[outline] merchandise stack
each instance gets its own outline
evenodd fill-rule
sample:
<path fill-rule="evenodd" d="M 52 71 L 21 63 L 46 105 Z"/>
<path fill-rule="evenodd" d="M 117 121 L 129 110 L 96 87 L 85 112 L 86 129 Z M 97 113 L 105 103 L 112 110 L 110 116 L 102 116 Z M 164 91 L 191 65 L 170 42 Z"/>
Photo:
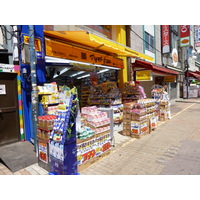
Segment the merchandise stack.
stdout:
<path fill-rule="evenodd" d="M 131 103 L 126 103 L 124 104 L 123 119 L 123 135 L 131 136 L 132 137 L 136 137 L 145 134 L 147 130 L 147 129 L 146 110 L 145 110 L 143 105 L 133 102 L 129 102 Z"/>
<path fill-rule="evenodd" d="M 88 106 L 88 99 L 90 92 L 90 83 L 89 79 L 82 79 L 81 83 L 80 92 L 80 106 L 83 107 Z"/>
<path fill-rule="evenodd" d="M 120 123 L 122 122 L 123 114 L 123 107 L 121 95 L 121 92 L 117 86 L 117 83 L 115 82 L 110 82 L 109 81 L 102 83 L 103 84 L 93 86 L 90 93 L 88 101 L 88 104 L 92 106 L 102 107 L 106 107 L 113 108 L 114 112 L 114 123 Z"/>
<path fill-rule="evenodd" d="M 123 103 L 134 102 L 138 100 L 138 99 L 142 99 L 146 98 L 146 93 L 145 95 L 144 89 L 143 87 L 139 85 L 139 82 L 129 81 L 131 82 L 126 82 L 124 85 L 123 91 L 122 94 Z"/>
<path fill-rule="evenodd" d="M 164 90 L 167 88 L 159 85 L 154 85 L 152 91 L 152 98 L 155 99 L 156 105 L 156 115 L 158 119 L 158 120 L 162 121 L 166 121 L 167 119 L 171 119 L 170 102 L 169 96 L 167 92 Z"/>
<path fill-rule="evenodd" d="M 46 115 L 56 115 L 58 110 L 59 99 L 57 86 L 58 85 L 54 82 L 50 83 L 45 83 L 44 86 L 38 86 L 38 92 L 40 100 L 41 105 L 42 103 L 43 109 L 43 114 Z"/>
<path fill-rule="evenodd" d="M 95 106 L 90 106 L 92 107 L 85 107 L 81 108 L 81 126 L 77 131 L 77 158 L 79 171 L 80 171 L 87 167 L 98 160 L 99 158 L 108 154 L 111 147 L 110 125 L 110 120 L 108 117 L 106 112 L 102 112 L 97 110 L 99 109 Z"/>
<path fill-rule="evenodd" d="M 146 115 L 148 123 L 149 129 L 149 134 L 153 129 L 154 131 L 157 127 L 157 123 L 156 110 L 156 101 L 154 99 L 149 98 L 145 99 L 137 100 L 139 101 L 137 102 L 143 104 L 145 109 L 146 109 Z"/>
<path fill-rule="evenodd" d="M 157 126 L 157 121 L 155 117 L 155 101 L 152 99 L 141 99 L 136 102 L 125 103 L 124 105 L 123 118 L 123 135 L 139 138 L 144 135 L 150 133 L 151 130 L 154 130 Z"/>

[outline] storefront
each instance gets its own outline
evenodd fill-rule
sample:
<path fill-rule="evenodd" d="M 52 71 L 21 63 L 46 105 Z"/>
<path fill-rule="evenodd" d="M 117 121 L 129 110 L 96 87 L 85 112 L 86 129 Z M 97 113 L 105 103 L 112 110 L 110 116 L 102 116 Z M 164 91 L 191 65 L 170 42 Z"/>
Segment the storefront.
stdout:
<path fill-rule="evenodd" d="M 73 165 L 74 172 L 70 172 L 63 169 L 68 165 L 63 157 L 65 149 L 71 156 L 72 164 L 75 165 L 74 161 L 74 148 L 77 147 L 77 157 L 79 170 L 83 169 L 93 162 L 108 154 L 111 147 L 113 136 L 112 134 L 113 122 L 121 122 L 119 113 L 122 105 L 121 94 L 118 86 L 119 80 L 119 73 L 123 73 L 123 69 L 125 68 L 123 59 L 117 57 L 121 56 L 142 57 L 151 60 L 152 58 L 134 51 L 125 46 L 115 42 L 84 31 L 76 32 L 66 32 L 44 31 L 45 39 L 45 65 L 47 73 L 46 80 L 47 80 L 39 94 L 39 101 L 42 105 L 43 110 L 40 113 L 40 115 L 53 115 L 57 113 L 59 119 L 58 113 L 62 112 L 61 105 L 70 105 L 69 101 L 62 98 L 70 95 L 74 87 L 77 88 L 78 105 L 77 110 L 79 113 L 76 122 L 76 129 L 68 127 L 67 133 L 62 131 L 62 133 L 57 130 L 52 134 L 49 133 L 49 129 L 44 130 L 43 128 L 38 130 L 39 137 L 39 150 L 38 154 L 41 155 L 40 160 L 47 162 L 46 158 L 49 153 L 54 167 L 50 169 L 59 174 L 73 174 L 76 170 Z M 76 138 L 72 137 L 73 141 L 70 146 L 67 139 L 68 135 L 73 135 L 76 130 Z M 44 88 L 53 88 L 56 84 L 58 91 L 50 92 Z M 48 124 L 53 119 L 42 119 L 38 120 Z M 110 108 L 116 111 L 113 116 L 109 110 Z M 54 131 L 57 127 L 51 127 Z M 73 113 L 72 109 L 69 116 Z M 55 166 L 61 166 L 56 169 Z M 69 123 L 65 123 L 67 127 Z M 65 166 L 62 170 L 60 169 Z"/>
<path fill-rule="evenodd" d="M 184 96 L 182 97 L 186 98 L 187 96 L 187 89 L 188 91 L 188 98 L 196 98 L 200 97 L 200 86 L 199 88 L 200 82 L 200 72 L 198 71 L 193 72 L 189 71 L 188 70 L 188 74 L 186 71 L 185 76 L 186 78 L 187 76 L 188 82 L 188 89 L 186 83 L 184 85 L 183 90 L 183 94 Z"/>
<path fill-rule="evenodd" d="M 136 80 L 140 81 L 141 86 L 143 86 L 145 90 L 146 94 L 148 98 L 151 98 L 151 91 L 152 87 L 156 84 L 164 86 L 165 85 L 169 86 L 168 87 L 168 92 L 170 96 L 170 100 L 171 99 L 177 98 L 177 89 L 176 91 L 177 85 L 177 75 L 180 74 L 176 71 L 169 69 L 164 68 L 155 64 L 140 60 L 137 59 L 132 65 L 134 74 L 134 80 Z M 149 70 L 150 71 L 149 76 L 144 79 L 140 77 L 140 79 L 138 79 L 137 74 L 137 72 L 144 72 Z"/>

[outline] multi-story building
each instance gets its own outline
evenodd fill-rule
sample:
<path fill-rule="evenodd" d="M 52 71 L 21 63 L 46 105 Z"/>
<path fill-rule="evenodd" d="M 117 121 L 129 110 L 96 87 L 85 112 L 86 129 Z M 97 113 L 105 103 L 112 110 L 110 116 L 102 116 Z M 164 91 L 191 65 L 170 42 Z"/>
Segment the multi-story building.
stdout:
<path fill-rule="evenodd" d="M 142 61 L 137 59 L 133 61 L 133 68 L 135 71 L 140 70 L 145 68 L 147 71 L 147 69 L 151 70 L 151 73 L 152 79 L 148 81 L 140 81 L 142 82 L 140 84 L 144 87 L 148 97 L 151 97 L 151 88 L 156 84 L 164 85 L 164 84 L 168 86 L 168 91 L 171 99 L 177 98 L 179 94 L 178 93 L 179 90 L 175 81 L 177 79 L 178 71 L 173 68 L 169 69 L 166 65 L 166 63 L 170 63 L 171 48 L 169 48 L 168 54 L 164 56 L 162 49 L 162 40 L 163 42 L 162 33 L 162 26 L 158 25 L 131 25 L 130 28 L 130 43 L 131 48 L 135 50 L 143 53 L 149 56 L 153 57 L 153 61 L 150 64 L 148 61 L 144 60 Z M 171 83 L 169 77 L 170 77 L 174 76 L 174 78 Z M 175 41 L 173 44 L 176 45 Z M 168 34 L 170 34 L 169 31 Z"/>

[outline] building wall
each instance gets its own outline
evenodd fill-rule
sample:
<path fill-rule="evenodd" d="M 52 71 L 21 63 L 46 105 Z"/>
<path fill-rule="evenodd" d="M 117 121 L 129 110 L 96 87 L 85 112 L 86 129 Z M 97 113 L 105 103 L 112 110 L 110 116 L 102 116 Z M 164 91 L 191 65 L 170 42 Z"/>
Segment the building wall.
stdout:
<path fill-rule="evenodd" d="M 159 25 L 155 25 L 156 42 L 155 48 L 158 49 L 154 52 L 156 52 L 156 63 L 160 65 L 162 65 L 162 61 L 161 46 L 161 26 Z"/>
<path fill-rule="evenodd" d="M 0 28 L 0 44 L 2 44 L 3 46 L 3 36 Z M 4 48 L 0 45 L 0 49 L 2 49 Z"/>
<path fill-rule="evenodd" d="M 156 60 L 153 62 L 161 65 L 162 64 L 161 53 L 161 35 L 160 30 L 161 32 L 160 25 L 131 25 L 131 30 L 132 28 L 130 35 L 131 47 L 132 49 L 150 56 L 154 58 Z M 154 36 L 155 44 L 155 48 L 158 49 L 154 51 L 154 53 L 151 52 L 147 50 L 145 50 L 145 44 L 144 39 L 145 41 L 144 34 L 144 30 L 153 36 Z"/>
<path fill-rule="evenodd" d="M 130 39 L 130 45 L 131 45 L 130 47 L 134 50 L 139 52 L 142 53 L 144 52 L 143 47 L 143 29 L 142 25 L 131 25 L 130 28 L 131 28 Z"/>

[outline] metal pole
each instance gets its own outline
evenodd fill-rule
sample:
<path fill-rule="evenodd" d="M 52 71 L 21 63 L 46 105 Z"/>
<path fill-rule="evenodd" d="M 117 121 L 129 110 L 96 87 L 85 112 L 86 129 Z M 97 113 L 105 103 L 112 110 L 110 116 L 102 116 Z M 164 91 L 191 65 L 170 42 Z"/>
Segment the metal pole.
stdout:
<path fill-rule="evenodd" d="M 29 25 L 29 39 L 30 57 L 30 64 L 31 72 L 32 90 L 31 94 L 32 106 L 32 116 L 34 139 L 34 149 L 37 155 L 38 150 L 37 139 L 37 128 L 38 110 L 38 96 L 37 87 L 36 70 L 36 56 L 35 52 L 34 37 L 34 27 L 33 25 Z"/>
<path fill-rule="evenodd" d="M 186 58 L 185 62 L 186 74 L 185 79 L 186 77 L 186 99 L 190 98 L 189 97 L 189 87 L 188 74 L 188 61 Z"/>

